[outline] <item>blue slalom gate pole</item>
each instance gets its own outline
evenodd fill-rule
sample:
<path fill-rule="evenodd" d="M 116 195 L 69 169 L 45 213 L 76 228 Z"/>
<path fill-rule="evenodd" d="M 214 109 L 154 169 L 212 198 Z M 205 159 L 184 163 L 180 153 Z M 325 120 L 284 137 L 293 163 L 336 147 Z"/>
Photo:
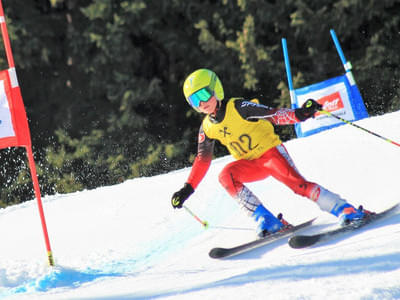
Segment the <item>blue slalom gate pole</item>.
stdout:
<path fill-rule="evenodd" d="M 350 63 L 348 62 L 347 61 L 344 55 L 343 51 L 341 47 L 338 39 L 333 29 L 331 29 L 330 32 L 332 38 L 343 65 L 346 72 L 351 70 L 352 67 Z"/>
<path fill-rule="evenodd" d="M 351 103 L 353 107 L 353 111 L 357 112 L 357 117 L 360 119 L 368 117 L 368 114 L 363 101 L 362 102 L 362 97 L 356 84 L 354 77 L 352 73 L 352 67 L 351 63 L 347 61 L 335 32 L 332 28 L 330 32 L 332 38 L 344 68 L 346 73 L 346 76 L 349 82 L 351 91 L 353 98 L 359 100 L 355 103 Z"/>
<path fill-rule="evenodd" d="M 286 69 L 288 84 L 289 90 L 292 106 L 293 107 L 296 102 L 295 101 L 295 92 L 293 87 L 293 83 L 291 71 L 290 62 L 287 47 L 286 39 L 284 38 L 282 38 L 282 44 L 284 56 L 285 65 Z"/>

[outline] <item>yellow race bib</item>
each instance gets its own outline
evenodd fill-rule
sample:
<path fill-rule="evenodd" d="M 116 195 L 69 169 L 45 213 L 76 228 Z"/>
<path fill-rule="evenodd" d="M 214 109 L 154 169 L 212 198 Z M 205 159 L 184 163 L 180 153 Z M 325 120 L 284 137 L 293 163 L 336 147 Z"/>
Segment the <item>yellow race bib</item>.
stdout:
<path fill-rule="evenodd" d="M 242 118 L 235 108 L 234 102 L 239 99 L 233 98 L 228 101 L 224 118 L 220 123 L 213 123 L 207 115 L 202 123 L 205 134 L 210 138 L 218 140 L 224 145 L 226 146 L 232 156 L 236 159 L 245 159 L 250 160 L 258 158 L 268 150 L 282 143 L 279 136 L 275 134 L 273 126 L 269 121 L 265 120 L 249 121 Z"/>

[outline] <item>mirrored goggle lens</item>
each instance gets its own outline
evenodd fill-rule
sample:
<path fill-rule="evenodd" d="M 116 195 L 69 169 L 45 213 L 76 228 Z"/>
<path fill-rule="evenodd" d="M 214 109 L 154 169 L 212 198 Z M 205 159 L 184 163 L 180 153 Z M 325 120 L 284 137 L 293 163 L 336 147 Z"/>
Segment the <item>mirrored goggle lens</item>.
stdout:
<path fill-rule="evenodd" d="M 200 105 L 200 102 L 207 102 L 213 95 L 213 94 L 208 88 L 204 88 L 197 91 L 190 96 L 188 97 L 190 102 L 192 106 L 197 107 L 201 106 Z"/>

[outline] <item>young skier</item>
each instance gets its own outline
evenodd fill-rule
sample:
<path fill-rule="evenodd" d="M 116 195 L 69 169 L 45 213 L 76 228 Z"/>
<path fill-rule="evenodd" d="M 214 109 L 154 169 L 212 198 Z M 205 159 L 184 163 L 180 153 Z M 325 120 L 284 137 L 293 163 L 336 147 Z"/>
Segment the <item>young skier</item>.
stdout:
<path fill-rule="evenodd" d="M 291 226 L 280 216 L 276 218 L 244 184 L 264 179 L 271 176 L 285 184 L 296 193 L 312 200 L 323 210 L 337 216 L 342 224 L 361 218 L 368 212 L 361 207 L 357 209 L 337 195 L 317 184 L 308 181 L 300 175 L 279 137 L 274 131 L 273 125 L 286 125 L 304 121 L 312 117 L 323 106 L 311 99 L 307 100 L 301 108 L 294 109 L 282 108 L 272 108 L 241 98 L 233 98 L 224 101 L 224 92 L 221 82 L 215 73 L 207 69 L 199 69 L 188 76 L 183 85 L 183 92 L 188 103 L 198 112 L 206 114 L 200 127 L 198 138 L 198 151 L 189 176 L 183 188 L 173 194 L 171 202 L 174 208 L 182 208 L 183 204 L 195 190 L 205 175 L 211 163 L 215 139 L 219 141 L 225 146 L 236 160 L 226 165 L 219 175 L 219 181 L 231 196 L 236 199 L 241 207 L 258 222 L 257 234 L 262 237 Z"/>

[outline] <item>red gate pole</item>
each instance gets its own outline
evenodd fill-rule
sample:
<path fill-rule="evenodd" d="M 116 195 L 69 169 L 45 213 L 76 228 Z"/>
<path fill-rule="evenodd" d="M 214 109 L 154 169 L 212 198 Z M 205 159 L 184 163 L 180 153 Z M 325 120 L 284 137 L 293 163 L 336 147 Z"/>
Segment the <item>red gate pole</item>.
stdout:
<path fill-rule="evenodd" d="M 3 38 L 3 41 L 9 66 L 9 68 L 15 68 L 13 56 L 12 54 L 10 42 L 7 28 L 5 18 L 4 9 L 3 11 L 2 1 L 0 0 L 0 18 L 1 30 Z"/>
<path fill-rule="evenodd" d="M 27 120 L 25 111 L 24 110 L 23 130 L 22 131 L 24 135 L 23 137 L 18 137 L 18 146 L 25 146 L 27 153 L 31 175 L 32 180 L 35 194 L 37 200 L 42 227 L 43 232 L 46 246 L 48 260 L 49 266 L 54 266 L 54 262 L 50 244 L 44 213 L 42 203 L 40 189 L 36 169 L 35 163 L 33 155 L 29 128 Z M 17 81 L 14 62 L 7 28 L 5 18 L 4 12 L 1 0 L 0 1 L 0 24 L 3 41 L 9 66 L 11 73 L 10 77 L 14 77 L 15 78 L 10 78 L 13 83 L 12 89 L 15 90 L 12 93 L 23 106 L 22 97 L 19 86 Z"/>
<path fill-rule="evenodd" d="M 50 244 L 45 218 L 41 197 L 40 189 L 36 170 L 35 162 L 33 157 L 32 148 L 30 145 L 29 147 L 25 147 L 27 152 L 28 159 L 31 173 L 31 177 L 33 182 L 33 185 L 37 201 L 41 223 L 45 241 L 46 247 L 47 252 L 48 262 L 50 266 L 54 266 L 54 261 Z"/>

